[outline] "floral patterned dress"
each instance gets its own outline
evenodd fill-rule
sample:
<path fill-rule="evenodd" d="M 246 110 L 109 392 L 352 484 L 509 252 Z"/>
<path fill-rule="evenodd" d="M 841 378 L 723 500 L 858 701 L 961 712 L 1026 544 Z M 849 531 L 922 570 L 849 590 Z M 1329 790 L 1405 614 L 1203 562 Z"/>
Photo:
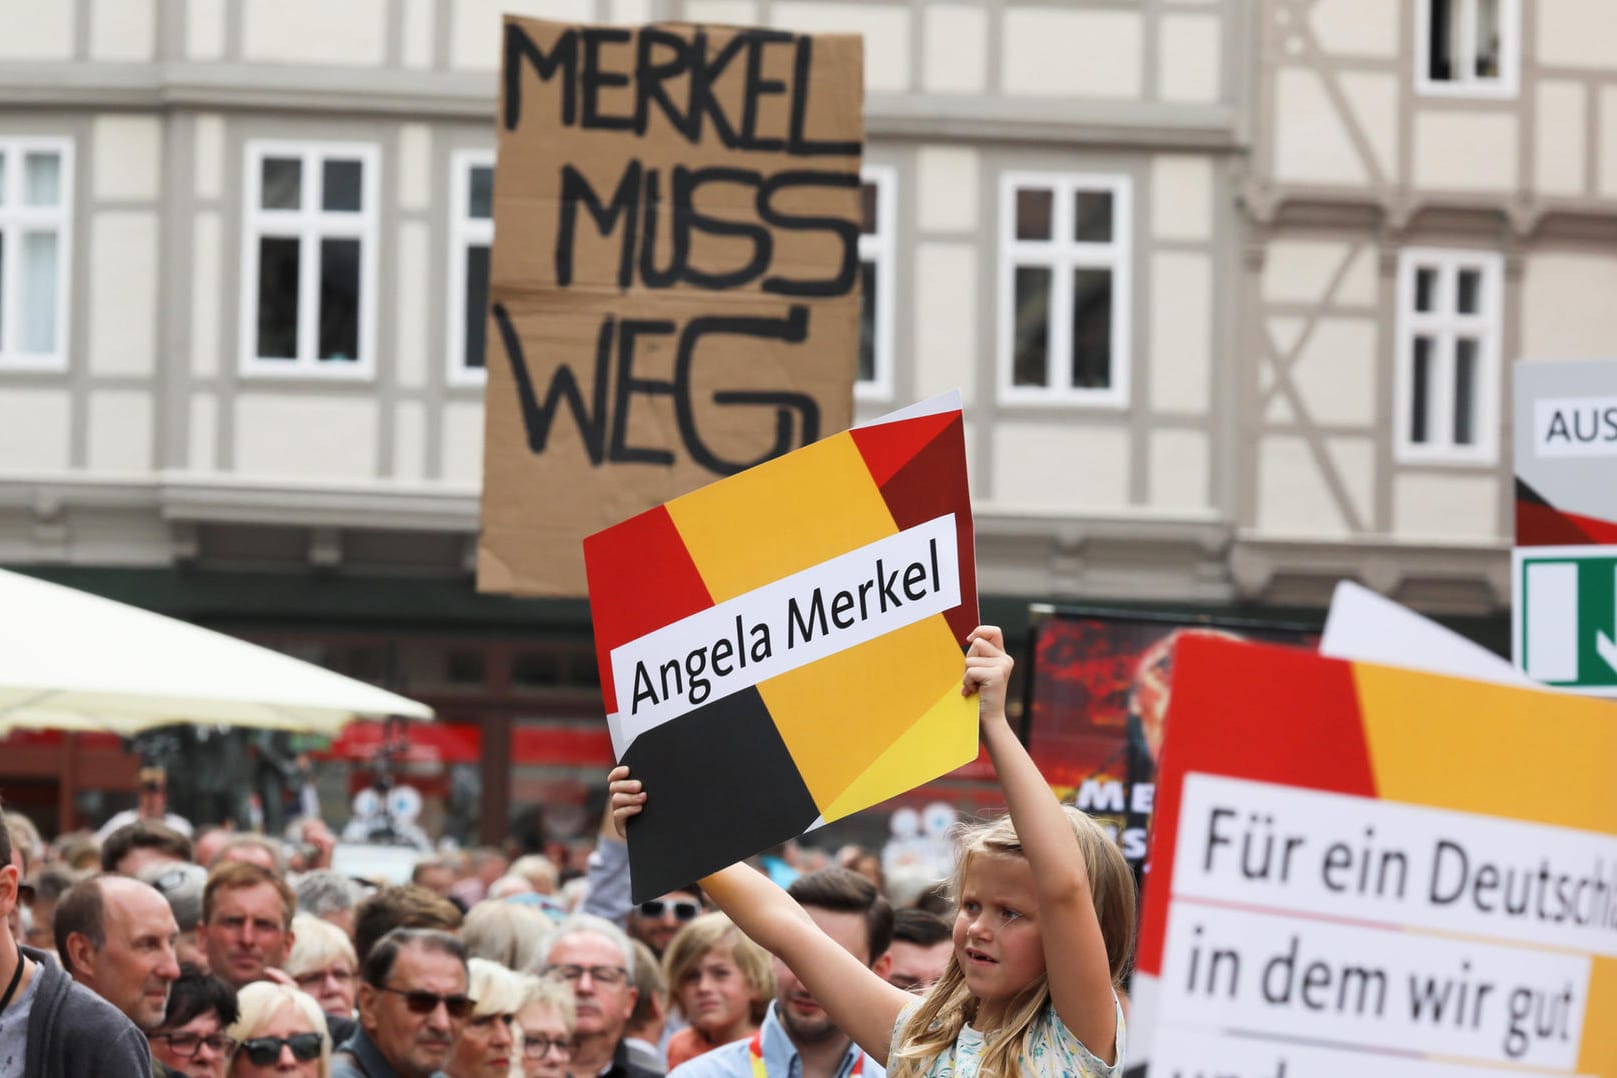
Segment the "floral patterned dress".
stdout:
<path fill-rule="evenodd" d="M 1126 1047 L 1126 1029 L 1121 1007 L 1115 1000 L 1117 1033 L 1115 1063 L 1108 1065 L 1093 1055 L 1061 1021 L 1051 1003 L 1034 1022 L 1028 1040 L 1028 1050 L 1019 1060 L 1019 1074 L 1036 1078 L 1118 1078 L 1122 1073 Z M 976 1078 L 986 1042 L 983 1034 L 968 1024 L 963 1026 L 952 1048 L 936 1057 L 925 1070 L 926 1078 Z M 896 1066 L 900 1033 L 922 1001 L 918 1000 L 905 1008 L 896 1021 L 888 1067 Z"/>

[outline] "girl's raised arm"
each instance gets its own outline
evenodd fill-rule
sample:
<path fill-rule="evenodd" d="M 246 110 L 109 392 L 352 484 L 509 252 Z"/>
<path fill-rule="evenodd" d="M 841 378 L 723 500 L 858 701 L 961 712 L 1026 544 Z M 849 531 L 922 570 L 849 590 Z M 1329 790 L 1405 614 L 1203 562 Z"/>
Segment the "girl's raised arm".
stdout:
<path fill-rule="evenodd" d="M 893 1028 L 903 1007 L 916 997 L 890 984 L 819 928 L 799 904 L 765 875 L 738 863 L 700 880 L 702 888 L 747 936 L 783 960 L 829 1015 L 832 1021 L 882 1066 L 886 1065 Z M 646 797 L 638 780 L 630 779 L 627 768 L 619 766 L 609 774 L 613 814 L 622 835 L 626 821 L 640 811 Z"/>
<path fill-rule="evenodd" d="M 1115 1007 L 1107 948 L 1097 917 L 1083 854 L 1068 817 L 1007 721 L 1004 703 L 1013 660 L 1004 651 L 1002 631 L 986 625 L 973 630 L 966 659 L 965 690 L 979 692 L 981 736 L 993 762 L 1021 845 L 1034 877 L 1038 905 L 1037 918 L 1053 1003 L 1062 1022 L 1098 1059 L 1114 1060 L 1116 1048 Z"/>

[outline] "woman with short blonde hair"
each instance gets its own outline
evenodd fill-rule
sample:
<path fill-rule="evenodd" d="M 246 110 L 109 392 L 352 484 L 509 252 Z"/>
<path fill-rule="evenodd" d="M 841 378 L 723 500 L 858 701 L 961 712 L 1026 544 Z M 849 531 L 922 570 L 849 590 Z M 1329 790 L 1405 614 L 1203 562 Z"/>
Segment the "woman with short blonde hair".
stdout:
<path fill-rule="evenodd" d="M 576 1005 L 572 989 L 564 982 L 530 975 L 523 976 L 525 997 L 516 1017 L 521 1040 L 522 1078 L 564 1078 L 571 1059 L 571 1045 L 576 1019 Z"/>
<path fill-rule="evenodd" d="M 449 1078 L 509 1078 L 515 1061 L 520 1057 L 514 1021 L 526 995 L 523 977 L 496 963 L 480 957 L 468 960 L 468 995 L 476 1001 L 472 1015 L 467 1019 L 444 1070 Z"/>
<path fill-rule="evenodd" d="M 474 906 L 467 916 L 460 932 L 469 956 L 487 959 L 514 971 L 524 970 L 533 962 L 550 930 L 551 922 L 533 906 L 501 901 L 485 901 Z"/>
<path fill-rule="evenodd" d="M 315 998 L 325 1013 L 351 1018 L 354 1012 L 358 970 L 357 956 L 350 939 L 340 928 L 320 918 L 307 914 L 297 914 L 292 923 L 294 942 L 283 968 L 301 989 Z"/>
<path fill-rule="evenodd" d="M 267 1078 L 271 1075 L 286 1073 L 283 1065 L 290 1060 L 299 1078 L 331 1078 L 331 1044 L 326 1028 L 326 1019 L 317 1000 L 292 986 L 260 980 L 246 986 L 237 994 L 238 1016 L 225 1033 L 236 1044 L 227 1074 L 231 1078 Z"/>

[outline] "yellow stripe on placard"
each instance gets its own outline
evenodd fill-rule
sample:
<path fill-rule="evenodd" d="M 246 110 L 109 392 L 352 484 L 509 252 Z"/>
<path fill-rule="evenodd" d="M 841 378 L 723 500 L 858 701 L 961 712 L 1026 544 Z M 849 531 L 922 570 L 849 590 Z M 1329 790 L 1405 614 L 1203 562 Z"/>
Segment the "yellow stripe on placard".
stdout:
<path fill-rule="evenodd" d="M 715 604 L 899 531 L 852 438 L 844 432 L 669 502 L 667 508 Z"/>
<path fill-rule="evenodd" d="M 943 616 L 936 615 L 761 683 L 758 689 L 817 806 L 826 818 L 852 784 L 939 699 L 940 691 L 952 683 L 958 687 L 964 670 L 961 652 Z M 900 786 L 884 796 L 896 794 L 906 787 Z"/>
<path fill-rule="evenodd" d="M 1617 1014 L 1617 958 L 1593 957 L 1591 966 L 1583 1018 L 1581 1047 L 1576 1070 L 1581 1075 L 1617 1075 L 1617 1038 L 1607 1024 L 1613 1014 Z"/>
<path fill-rule="evenodd" d="M 1609 776 L 1613 760 L 1617 760 L 1617 704 L 1591 698 L 1448 678 L 1357 663 L 1353 669 L 1377 793 L 1381 798 L 1617 835 L 1617 785 Z"/>
<path fill-rule="evenodd" d="M 958 680 L 821 813 L 826 822 L 834 821 L 884 800 L 929 778 L 946 773 L 975 759 L 977 752 L 977 696 L 962 697 Z"/>

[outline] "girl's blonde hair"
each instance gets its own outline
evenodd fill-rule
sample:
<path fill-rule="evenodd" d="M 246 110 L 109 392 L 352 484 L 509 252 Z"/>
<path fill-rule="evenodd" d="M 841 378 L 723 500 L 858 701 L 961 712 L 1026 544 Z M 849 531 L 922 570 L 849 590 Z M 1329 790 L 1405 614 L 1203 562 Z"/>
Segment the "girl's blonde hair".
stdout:
<path fill-rule="evenodd" d="M 358 962 L 355 950 L 347 934 L 331 923 L 309 914 L 299 914 L 294 917 L 291 925 L 294 935 L 294 943 L 283 966 L 284 971 L 293 978 L 323 968 L 339 959 L 346 960 L 351 972 L 358 976 Z"/>
<path fill-rule="evenodd" d="M 286 1005 L 291 1004 L 310 1025 L 310 1031 L 320 1034 L 322 1044 L 318 1070 L 319 1078 L 330 1078 L 332 1044 L 327 1028 L 327 1022 L 318 1002 L 311 996 L 294 987 L 267 981 L 256 981 L 242 988 L 237 994 L 238 1018 L 224 1033 L 239 1044 L 253 1038 L 257 1029 L 272 1019 Z"/>
<path fill-rule="evenodd" d="M 1088 816 L 1072 808 L 1064 807 L 1077 837 L 1085 865 L 1114 986 L 1121 982 L 1132 954 L 1136 928 L 1136 887 L 1131 869 L 1110 834 Z M 925 997 L 903 1029 L 899 1049 L 890 1063 L 889 1078 L 919 1078 L 938 1055 L 951 1049 L 965 1022 L 975 1016 L 976 1002 L 966 984 L 956 954 L 951 954 L 942 978 Z M 1043 973 L 1008 1003 L 1006 1023 L 986 1047 L 978 1073 L 987 1078 L 1015 1078 L 1029 1031 L 1051 1001 L 1047 977 Z M 990 853 L 1024 856 L 1022 847 L 1009 816 L 992 822 L 967 828 L 960 833 L 960 852 L 950 894 L 957 904 L 975 858 Z"/>
<path fill-rule="evenodd" d="M 716 912 L 699 915 L 677 933 L 668 946 L 663 959 L 663 967 L 671 995 L 678 1001 L 680 986 L 686 974 L 698 966 L 703 957 L 714 949 L 722 949 L 728 952 L 753 994 L 750 1010 L 750 1020 L 755 1026 L 761 1023 L 776 992 L 772 961 L 768 952 L 743 934 L 725 914 Z"/>

